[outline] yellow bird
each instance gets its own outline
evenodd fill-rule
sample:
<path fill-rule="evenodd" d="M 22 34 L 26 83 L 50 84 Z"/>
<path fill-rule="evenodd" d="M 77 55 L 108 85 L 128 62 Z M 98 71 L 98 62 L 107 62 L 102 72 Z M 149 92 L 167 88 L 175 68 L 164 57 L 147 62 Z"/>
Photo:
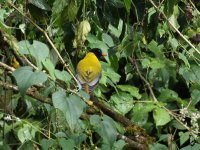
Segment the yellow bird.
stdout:
<path fill-rule="evenodd" d="M 102 51 L 101 50 L 97 48 L 92 48 L 94 49 L 89 50 L 89 54 L 88 52 L 85 57 L 81 60 L 79 62 L 77 66 L 77 74 L 76 76 L 81 85 L 83 90 L 87 92 L 85 93 L 91 94 L 91 92 L 95 89 L 98 84 L 101 77 L 102 68 L 100 63 L 99 58 L 102 56 L 106 56 L 106 54 L 102 53 Z"/>

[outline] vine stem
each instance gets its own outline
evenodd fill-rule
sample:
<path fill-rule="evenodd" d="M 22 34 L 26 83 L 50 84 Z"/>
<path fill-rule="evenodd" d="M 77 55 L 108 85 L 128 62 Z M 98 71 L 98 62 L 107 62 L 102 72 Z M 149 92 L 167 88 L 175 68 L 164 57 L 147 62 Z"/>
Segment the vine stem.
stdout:
<path fill-rule="evenodd" d="M 55 45 L 54 45 L 47 32 L 37 25 L 32 19 L 27 16 L 22 12 L 15 6 L 11 3 L 9 2 L 8 2 L 10 6 L 14 8 L 16 10 L 24 17 L 30 21 L 40 32 L 42 32 L 51 46 L 56 53 L 61 62 L 64 66 L 64 67 L 69 73 L 72 77 L 76 83 L 78 86 L 79 84 L 79 82 L 78 81 L 70 69 L 68 64 L 65 63 L 64 59 L 63 59 Z"/>
<path fill-rule="evenodd" d="M 200 51 L 186 38 L 184 36 L 173 24 L 167 17 L 158 7 L 159 6 L 155 6 L 157 5 L 151 0 L 149 0 L 149 1 L 159 13 L 161 13 L 165 19 L 169 24 L 178 34 L 189 46 L 190 44 L 190 47 L 194 49 L 199 55 L 200 53 Z"/>
<path fill-rule="evenodd" d="M 135 58 L 128 57 L 132 64 L 133 65 L 136 67 L 136 70 L 139 76 L 144 82 L 147 86 L 153 99 L 153 102 L 158 102 L 158 101 L 152 89 L 150 84 L 141 73 L 139 69 L 136 61 Z"/>

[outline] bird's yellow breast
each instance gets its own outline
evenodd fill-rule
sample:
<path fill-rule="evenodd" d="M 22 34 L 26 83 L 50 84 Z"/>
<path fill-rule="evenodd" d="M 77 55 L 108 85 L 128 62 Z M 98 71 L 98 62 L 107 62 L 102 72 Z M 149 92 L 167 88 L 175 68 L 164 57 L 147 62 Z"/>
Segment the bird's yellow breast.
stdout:
<path fill-rule="evenodd" d="M 96 54 L 94 54 L 90 52 L 91 53 L 89 53 L 78 63 L 77 68 L 77 72 L 80 76 L 85 82 L 89 83 L 96 79 L 97 78 L 99 78 L 101 74 L 101 69 L 102 71 L 101 65 L 98 59 L 95 55 Z"/>

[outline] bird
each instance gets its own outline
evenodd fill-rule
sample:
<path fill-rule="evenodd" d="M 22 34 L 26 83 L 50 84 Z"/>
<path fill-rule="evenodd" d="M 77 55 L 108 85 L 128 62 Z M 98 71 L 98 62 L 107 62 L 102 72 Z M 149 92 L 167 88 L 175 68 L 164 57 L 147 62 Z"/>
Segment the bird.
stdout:
<path fill-rule="evenodd" d="M 102 56 L 106 56 L 106 54 L 101 52 L 103 51 L 102 50 L 98 48 L 92 48 L 94 49 L 90 49 L 88 53 L 87 53 L 83 59 L 78 62 L 76 70 L 77 73 L 76 76 L 77 79 L 81 85 L 82 89 L 83 90 L 88 94 L 90 95 L 94 90 L 98 84 L 101 77 L 102 69 L 102 68 L 101 64 L 99 60 Z"/>

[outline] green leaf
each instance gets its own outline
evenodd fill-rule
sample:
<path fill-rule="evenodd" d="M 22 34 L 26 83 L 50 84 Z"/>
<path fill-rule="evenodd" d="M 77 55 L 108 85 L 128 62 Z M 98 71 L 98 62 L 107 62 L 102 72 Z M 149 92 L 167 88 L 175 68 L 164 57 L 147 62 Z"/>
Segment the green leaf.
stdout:
<path fill-rule="evenodd" d="M 109 117 L 104 115 L 103 118 L 103 122 L 102 120 L 98 127 L 97 132 L 103 139 L 103 143 L 108 144 L 111 148 L 116 140 L 117 132 L 114 121 Z"/>
<path fill-rule="evenodd" d="M 175 27 L 178 29 L 179 29 L 180 25 L 178 24 L 177 17 L 173 14 L 169 19 L 170 23 Z M 174 30 L 173 27 L 172 30 Z"/>
<path fill-rule="evenodd" d="M 37 63 L 37 65 L 40 69 L 42 68 L 41 63 L 49 54 L 49 49 L 47 45 L 39 41 L 34 40 L 32 44 L 28 43 L 30 42 L 26 40 L 24 41 L 22 41 L 18 42 L 19 52 L 22 54 L 29 54 L 34 57 Z"/>
<path fill-rule="evenodd" d="M 110 35 L 109 35 L 105 33 L 103 33 L 102 36 L 102 40 L 110 47 L 114 46 L 114 44 L 113 40 Z"/>
<path fill-rule="evenodd" d="M 155 41 L 153 40 L 147 45 L 149 46 L 147 46 L 150 51 L 154 53 L 155 56 L 161 59 L 163 58 L 163 54 L 162 51 L 164 47 L 162 46 L 164 45 L 157 45 L 159 44 Z"/>
<path fill-rule="evenodd" d="M 193 145 L 189 145 L 180 149 L 181 150 L 199 150 L 200 144 L 196 143 Z"/>
<path fill-rule="evenodd" d="M 53 147 L 56 143 L 56 141 L 52 139 L 42 139 L 40 143 L 42 148 L 42 150 L 48 150 Z"/>
<path fill-rule="evenodd" d="M 115 142 L 113 148 L 114 146 L 114 150 L 122 150 L 126 144 L 127 143 L 123 140 L 119 140 Z"/>
<path fill-rule="evenodd" d="M 102 67 L 104 68 L 102 72 L 102 79 L 100 80 L 100 84 L 101 83 L 106 86 L 107 86 L 108 80 L 105 78 L 109 78 L 115 85 L 118 81 L 119 82 L 121 76 L 117 73 L 115 72 L 113 68 L 110 67 L 107 63 L 103 62 L 102 63 Z"/>
<path fill-rule="evenodd" d="M 167 0 L 166 2 L 165 0 L 164 7 L 164 12 L 168 17 L 172 15 L 174 11 L 174 7 L 177 2 L 177 0 Z"/>
<path fill-rule="evenodd" d="M 69 1 L 67 0 L 55 0 L 53 4 L 52 11 L 52 22 L 56 21 L 58 18 L 58 21 L 61 16 L 62 12 L 67 5 L 68 5 Z"/>
<path fill-rule="evenodd" d="M 186 82 L 189 86 L 189 83 L 195 83 L 200 84 L 200 80 L 199 79 L 200 75 L 200 71 L 199 66 L 195 65 L 190 65 L 190 68 L 183 66 L 180 67 L 179 72 L 183 77 L 186 81 Z"/>
<path fill-rule="evenodd" d="M 29 3 L 30 3 L 41 9 L 49 11 L 51 10 L 50 6 L 43 0 L 30 0 Z"/>
<path fill-rule="evenodd" d="M 50 75 L 53 79 L 54 81 L 55 79 L 55 74 L 54 76 L 55 68 L 55 67 L 51 60 L 48 58 L 43 61 L 42 62 L 45 67 L 48 71 Z"/>
<path fill-rule="evenodd" d="M 159 108 L 154 109 L 153 114 L 154 119 L 156 124 L 156 126 L 162 126 L 168 123 L 171 119 L 169 114 L 165 109 L 161 108 L 157 107 Z"/>
<path fill-rule="evenodd" d="M 70 74 L 64 70 L 62 71 L 56 69 L 55 71 L 55 75 L 57 79 L 67 82 L 69 82 L 72 78 Z"/>
<path fill-rule="evenodd" d="M 122 91 L 127 92 L 133 96 L 134 97 L 138 99 L 142 98 L 141 97 L 141 95 L 139 93 L 139 89 L 133 86 L 129 85 L 117 85 L 117 89 L 118 88 Z"/>
<path fill-rule="evenodd" d="M 29 48 L 30 50 L 31 44 L 28 42 L 30 41 L 24 40 L 17 43 L 17 44 L 19 48 L 19 53 L 22 54 L 30 54 Z"/>
<path fill-rule="evenodd" d="M 151 62 L 150 59 L 146 58 L 142 59 L 141 61 L 143 68 L 147 68 L 150 67 Z"/>
<path fill-rule="evenodd" d="M 120 19 L 119 21 L 118 28 L 116 28 L 111 24 L 110 23 L 108 27 L 109 29 L 110 33 L 116 37 L 119 38 L 122 31 L 123 21 Z"/>
<path fill-rule="evenodd" d="M 186 128 L 179 122 L 175 120 L 173 120 L 170 122 L 170 126 L 172 126 L 177 129 L 181 130 L 185 130 Z"/>
<path fill-rule="evenodd" d="M 107 53 L 107 51 L 109 48 L 106 43 L 103 43 L 105 42 L 98 40 L 100 39 L 95 38 L 97 37 L 91 34 L 88 34 L 87 37 L 88 43 L 89 41 L 88 47 L 93 48 L 100 48 L 101 49 L 103 53 Z"/>
<path fill-rule="evenodd" d="M 160 91 L 160 95 L 158 97 L 159 101 L 166 102 L 168 102 L 169 99 L 169 102 L 176 100 L 177 100 L 181 99 L 179 98 L 177 93 L 175 91 L 168 89 L 163 89 Z"/>
<path fill-rule="evenodd" d="M 130 13 L 130 11 L 132 0 L 124 0 L 124 4 L 127 12 Z"/>
<path fill-rule="evenodd" d="M 167 146 L 164 145 L 159 143 L 154 143 L 154 144 L 149 146 L 149 150 L 168 150 Z"/>
<path fill-rule="evenodd" d="M 153 69 L 160 69 L 165 67 L 165 65 L 164 61 L 156 58 L 151 58 L 150 67 Z"/>
<path fill-rule="evenodd" d="M 149 112 L 154 111 L 152 110 L 156 108 L 156 105 L 149 103 L 148 104 L 142 103 L 136 103 L 132 109 L 131 113 L 132 115 L 132 116 L 131 120 L 136 123 L 140 126 L 142 126 L 146 124 L 149 116 Z"/>
<path fill-rule="evenodd" d="M 24 124 L 23 127 L 18 130 L 17 135 L 19 139 L 22 143 L 28 140 L 32 140 L 35 136 L 35 133 L 38 131 L 37 128 L 31 128 L 33 127 L 27 124 Z"/>
<path fill-rule="evenodd" d="M 33 72 L 31 67 L 27 66 L 25 67 L 21 67 L 18 69 L 17 69 L 13 72 L 13 76 L 14 76 L 16 81 L 19 88 L 20 93 L 23 95 L 25 94 L 27 89 L 31 86 L 35 84 L 39 84 L 43 83 L 47 80 L 47 76 L 44 72 L 40 71 L 37 71 Z"/>
<path fill-rule="evenodd" d="M 133 99 L 131 95 L 124 92 L 119 92 L 117 93 L 112 95 L 109 101 L 109 105 L 110 104 L 112 108 L 113 106 L 115 110 L 120 113 L 124 115 L 130 111 L 133 107 L 134 106 Z"/>
<path fill-rule="evenodd" d="M 183 133 L 185 132 L 179 132 L 180 142 L 181 147 L 185 142 L 189 140 L 190 136 L 190 133 L 188 132 Z"/>
<path fill-rule="evenodd" d="M 194 89 L 193 91 L 192 89 L 191 96 L 192 100 L 191 101 L 191 105 L 194 106 L 200 101 L 200 90 Z"/>
<path fill-rule="evenodd" d="M 101 117 L 100 119 L 99 115 L 92 115 L 90 118 L 90 124 L 96 126 L 101 122 Z"/>
<path fill-rule="evenodd" d="M 62 111 L 71 130 L 73 133 L 76 128 L 78 124 L 79 117 L 80 117 L 83 111 L 83 110 L 86 106 L 86 105 L 78 96 L 74 95 L 70 95 L 67 97 L 65 92 L 63 91 L 57 91 L 59 92 L 55 92 L 52 96 L 53 103 L 54 107 Z"/>
<path fill-rule="evenodd" d="M 186 67 L 190 68 L 190 65 L 186 56 L 181 53 L 178 53 L 178 55 L 179 59 L 180 59 L 185 63 Z"/>
<path fill-rule="evenodd" d="M 178 40 L 175 38 L 171 38 L 170 37 L 169 42 L 171 45 L 173 49 L 173 51 L 177 51 L 176 50 L 179 45 Z"/>
<path fill-rule="evenodd" d="M 58 140 L 60 147 L 61 145 L 62 150 L 74 150 L 74 149 L 76 146 L 74 140 L 70 139 L 67 140 L 63 138 L 59 138 Z"/>
<path fill-rule="evenodd" d="M 17 150 L 35 150 L 35 148 L 33 144 L 33 142 L 29 141 L 27 141 L 23 143 L 24 144 L 20 146 Z M 0 148 L 1 150 L 4 150 L 2 149 L 1 148 L 1 147 Z M 8 150 L 7 148 L 6 150 Z"/>
<path fill-rule="evenodd" d="M 39 63 L 40 65 L 41 63 L 49 54 L 49 49 L 46 44 L 43 43 L 39 41 L 35 41 L 34 39 L 33 43 L 30 48 L 30 53 L 36 60 L 39 67 Z"/>

